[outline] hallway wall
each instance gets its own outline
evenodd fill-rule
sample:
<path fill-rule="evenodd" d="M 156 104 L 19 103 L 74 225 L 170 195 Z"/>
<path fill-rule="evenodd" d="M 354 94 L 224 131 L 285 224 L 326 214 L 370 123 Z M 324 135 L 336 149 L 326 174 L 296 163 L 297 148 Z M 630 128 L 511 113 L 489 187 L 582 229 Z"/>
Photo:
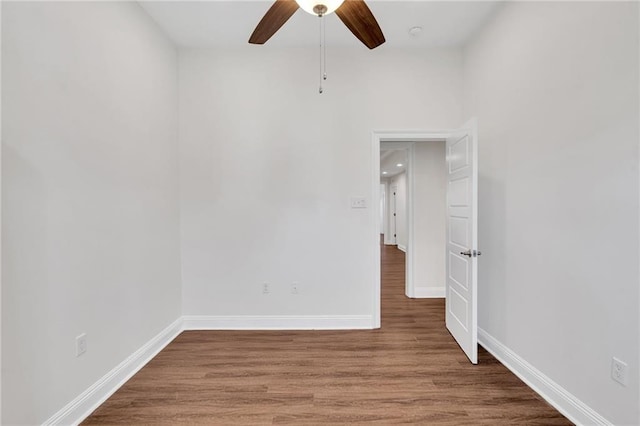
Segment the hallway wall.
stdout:
<path fill-rule="evenodd" d="M 396 242 L 399 249 L 406 252 L 407 246 L 407 183 L 406 172 L 403 172 L 389 179 L 390 197 L 390 206 L 393 210 L 394 191 L 395 193 L 395 204 L 396 216 L 395 220 L 396 224 Z"/>
<path fill-rule="evenodd" d="M 445 284 L 446 220 L 446 193 L 447 187 L 446 176 L 445 142 L 416 142 L 415 147 L 414 176 L 415 187 L 414 192 L 414 241 L 415 245 L 414 262 L 414 281 L 416 296 L 421 297 L 445 297 Z"/>

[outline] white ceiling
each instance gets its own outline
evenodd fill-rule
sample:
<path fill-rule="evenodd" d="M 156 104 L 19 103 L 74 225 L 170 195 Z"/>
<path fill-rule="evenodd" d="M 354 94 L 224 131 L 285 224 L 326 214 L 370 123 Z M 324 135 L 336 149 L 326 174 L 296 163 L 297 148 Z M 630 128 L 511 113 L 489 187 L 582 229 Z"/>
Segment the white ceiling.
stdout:
<path fill-rule="evenodd" d="M 405 171 L 406 170 L 407 156 L 407 151 L 404 149 L 400 149 L 396 150 L 381 150 L 380 165 L 380 174 L 381 178 L 387 178 L 392 177 Z M 403 164 L 400 166 L 397 164 Z"/>
<path fill-rule="evenodd" d="M 490 1 L 371 1 L 367 3 L 380 24 L 387 42 L 379 49 L 417 47 L 427 48 L 440 47 L 457 47 L 463 45 L 487 20 L 496 10 L 502 2 Z M 211 47 L 244 46 L 256 26 L 273 1 L 236 1 L 140 1 L 141 5 L 179 47 Z M 319 39 L 319 19 L 299 9 L 291 18 L 267 43 L 267 47 L 294 47 L 317 46 Z M 342 23 L 334 13 L 326 17 L 327 46 L 363 47 Z M 408 32 L 413 26 L 420 26 L 424 29 L 419 37 L 411 37 Z"/>

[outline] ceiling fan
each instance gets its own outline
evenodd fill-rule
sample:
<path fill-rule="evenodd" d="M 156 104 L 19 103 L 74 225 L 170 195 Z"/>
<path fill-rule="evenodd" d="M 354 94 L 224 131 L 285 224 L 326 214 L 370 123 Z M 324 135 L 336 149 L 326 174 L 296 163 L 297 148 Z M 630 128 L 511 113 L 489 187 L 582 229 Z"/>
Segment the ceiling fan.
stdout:
<path fill-rule="evenodd" d="M 376 20 L 371 11 L 363 0 L 276 0 L 258 24 L 248 42 L 252 44 L 263 44 L 271 38 L 300 7 L 308 13 L 322 17 L 335 11 L 336 14 L 353 34 L 365 45 L 372 50 L 385 42 L 384 36 Z"/>

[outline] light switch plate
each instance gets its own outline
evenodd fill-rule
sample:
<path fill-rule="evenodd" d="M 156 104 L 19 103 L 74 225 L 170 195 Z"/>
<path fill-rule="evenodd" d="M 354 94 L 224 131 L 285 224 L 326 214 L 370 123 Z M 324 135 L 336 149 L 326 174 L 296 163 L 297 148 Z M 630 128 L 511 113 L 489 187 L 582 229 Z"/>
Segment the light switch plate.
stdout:
<path fill-rule="evenodd" d="M 367 207 L 366 198 L 364 197 L 351 197 L 350 202 L 351 200 L 351 208 L 365 208 Z"/>

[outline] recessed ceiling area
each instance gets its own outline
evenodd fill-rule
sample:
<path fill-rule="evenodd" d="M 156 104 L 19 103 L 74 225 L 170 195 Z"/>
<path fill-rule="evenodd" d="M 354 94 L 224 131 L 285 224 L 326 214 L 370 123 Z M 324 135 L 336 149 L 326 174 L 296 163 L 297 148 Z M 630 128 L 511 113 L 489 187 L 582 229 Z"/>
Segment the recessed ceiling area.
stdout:
<path fill-rule="evenodd" d="M 406 170 L 407 156 L 407 151 L 404 149 L 398 149 L 394 150 L 385 150 L 381 151 L 380 160 L 380 178 L 389 178 L 399 174 Z"/>
<path fill-rule="evenodd" d="M 462 47 L 473 35 L 497 10 L 503 2 L 493 1 L 366 1 L 381 27 L 387 41 L 378 49 L 419 47 L 423 48 Z M 177 46 L 187 48 L 248 46 L 248 38 L 266 11 L 270 8 L 272 1 L 141 1 L 140 5 L 150 15 Z M 251 48 L 304 47 L 317 46 L 319 42 L 319 19 L 299 9 L 291 18 L 264 46 L 251 46 Z M 326 41 L 328 46 L 364 48 L 342 23 L 335 14 L 326 15 Z M 422 28 L 418 35 L 410 35 L 409 30 L 415 27 Z"/>

